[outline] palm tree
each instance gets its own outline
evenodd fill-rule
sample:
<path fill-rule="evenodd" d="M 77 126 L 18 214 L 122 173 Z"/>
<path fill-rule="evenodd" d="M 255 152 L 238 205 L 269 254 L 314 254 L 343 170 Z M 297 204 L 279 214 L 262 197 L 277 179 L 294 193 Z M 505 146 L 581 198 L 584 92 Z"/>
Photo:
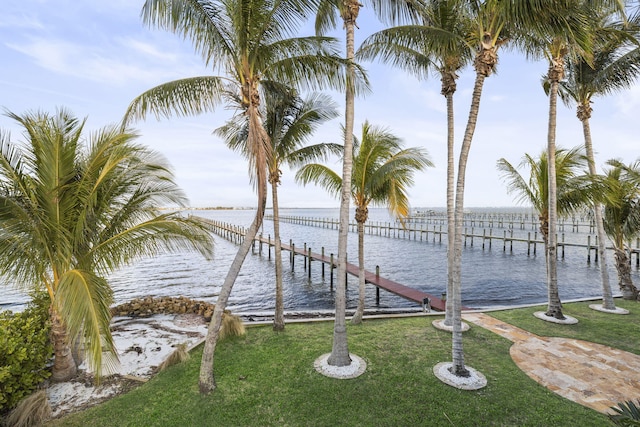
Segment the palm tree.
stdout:
<path fill-rule="evenodd" d="M 358 237 L 359 281 L 359 297 L 357 309 L 352 319 L 352 323 L 357 324 L 361 323 L 364 312 L 365 298 L 364 236 L 364 225 L 368 218 L 368 208 L 370 204 L 387 206 L 393 216 L 401 220 L 409 214 L 408 188 L 413 182 L 413 174 L 427 167 L 433 166 L 425 150 L 418 148 L 402 149 L 401 140 L 385 129 L 372 126 L 366 121 L 362 127 L 361 142 L 354 138 L 353 153 L 353 166 L 350 193 L 356 207 L 355 218 L 357 223 Z M 331 193 L 337 195 L 342 191 L 343 183 L 341 177 L 325 165 L 317 164 L 306 164 L 296 174 L 296 180 L 304 184 L 313 183 L 323 186 Z"/>
<path fill-rule="evenodd" d="M 24 142 L 12 142 L 9 133 L 0 133 L 0 274 L 13 278 L 13 283 L 24 290 L 46 290 L 50 300 L 50 313 L 54 351 L 53 380 L 64 381 L 74 376 L 77 368 L 70 349 L 76 344 L 83 344 L 89 356 L 89 365 L 99 379 L 103 367 L 110 368 L 118 359 L 110 331 L 112 291 L 106 278 L 114 270 L 142 257 L 155 255 L 163 251 L 196 250 L 207 256 L 212 256 L 212 238 L 205 225 L 194 219 L 182 217 L 179 213 L 159 213 L 160 206 L 185 206 L 185 200 L 164 160 L 157 154 L 133 142 L 136 135 L 113 126 L 104 128 L 91 136 L 85 146 L 82 140 L 85 121 L 77 119 L 63 108 L 54 115 L 40 112 L 18 115 L 7 112 L 8 116 L 24 128 Z M 109 356 L 103 360 L 103 352 Z"/>
<path fill-rule="evenodd" d="M 524 155 L 519 167 L 515 167 L 504 158 L 498 160 L 497 167 L 506 183 L 509 193 L 516 193 L 518 202 L 529 204 L 538 212 L 541 232 L 545 246 L 545 257 L 547 269 L 549 269 L 549 258 L 556 254 L 549 250 L 550 234 L 549 219 L 550 205 L 548 172 L 549 155 L 545 150 L 536 158 L 528 154 Z M 558 214 L 564 216 L 569 214 L 588 203 L 590 195 L 583 179 L 578 174 L 587 161 L 580 147 L 568 150 L 560 148 L 555 151 L 556 179 L 558 195 L 557 200 L 557 208 Z M 518 172 L 518 168 L 529 169 L 529 179 L 525 178 Z"/>
<path fill-rule="evenodd" d="M 441 94 L 446 98 L 447 112 L 447 234 L 448 238 L 447 259 L 448 277 L 447 284 L 447 294 L 452 295 L 452 274 L 454 263 L 454 183 L 455 179 L 454 162 L 454 116 L 453 97 L 457 87 L 458 72 L 470 62 L 473 52 L 466 40 L 469 23 L 465 7 L 461 2 L 445 0 L 434 0 L 419 11 L 424 21 L 423 25 L 406 25 L 382 30 L 368 37 L 361 45 L 356 55 L 357 59 L 370 60 L 376 58 L 415 75 L 419 78 L 426 78 L 431 71 L 441 77 Z M 452 326 L 453 300 L 448 297 L 444 322 L 448 326 Z"/>
<path fill-rule="evenodd" d="M 281 168 L 284 163 L 294 167 L 313 161 L 326 159 L 329 154 L 340 154 L 342 146 L 338 144 L 319 144 L 303 146 L 319 125 L 338 116 L 337 108 L 329 96 L 316 93 L 302 99 L 293 91 L 278 87 L 265 91 L 263 108 L 264 126 L 272 144 L 272 156 L 268 164 L 269 178 L 272 194 L 274 233 L 276 285 L 275 312 L 273 328 L 277 331 L 284 330 L 285 325 L 284 316 L 281 245 L 279 227 L 278 187 L 282 173 Z M 233 120 L 215 130 L 216 134 L 224 139 L 229 147 L 243 152 L 246 158 L 251 155 L 246 150 L 249 124 L 245 116 L 235 116 Z"/>
<path fill-rule="evenodd" d="M 628 27 L 636 32 L 640 15 L 635 15 L 628 24 L 609 23 L 610 17 L 605 15 L 597 25 L 596 30 L 599 34 L 590 61 L 581 56 L 569 57 L 566 66 L 566 79 L 559 83 L 559 95 L 566 105 L 576 104 L 578 118 L 582 124 L 585 146 L 590 173 L 594 177 L 597 173 L 590 124 L 590 120 L 593 110 L 591 106 L 595 97 L 612 93 L 630 87 L 640 72 L 640 48 L 636 47 L 630 50 L 633 45 L 628 37 Z M 595 202 L 593 206 L 598 242 L 598 250 L 603 296 L 602 308 L 612 311 L 616 310 L 609 280 L 606 251 L 606 235 L 604 229 L 601 203 Z"/>
<path fill-rule="evenodd" d="M 357 19 L 362 5 L 359 0 L 321 0 L 317 11 L 316 26 L 316 33 L 321 34 L 336 27 L 339 16 L 342 20 L 345 34 L 347 70 L 346 74 L 347 80 L 345 91 L 345 110 L 343 166 L 342 175 L 343 188 L 340 197 L 339 229 L 337 269 L 337 284 L 335 300 L 335 315 L 332 351 L 327 360 L 328 365 L 342 367 L 351 365 L 351 359 L 349 355 L 346 327 L 346 274 L 350 195 L 353 158 L 352 160 L 356 83 L 356 73 L 357 67 L 354 60 L 355 48 L 354 37 Z M 392 20 L 411 16 L 414 11 L 414 7 L 420 5 L 420 0 L 371 0 L 370 3 L 375 11 L 384 18 Z"/>
<path fill-rule="evenodd" d="M 622 162 L 613 160 L 607 163 L 613 167 L 606 171 L 603 182 L 605 203 L 604 214 L 604 228 L 613 243 L 614 253 L 620 288 L 624 299 L 634 300 L 638 298 L 638 290 L 634 285 L 631 278 L 630 269 L 629 245 L 627 244 L 640 235 L 640 161 L 626 167 Z"/>
<path fill-rule="evenodd" d="M 546 77 L 548 87 L 549 105 L 548 121 L 547 150 L 550 159 L 555 159 L 556 144 L 557 110 L 559 83 L 564 79 L 566 58 L 574 56 L 581 56 L 585 58 L 592 58 L 593 28 L 591 24 L 597 17 L 595 11 L 620 5 L 618 1 L 604 2 L 597 2 L 596 6 L 589 0 L 583 2 L 574 2 L 567 7 L 564 14 L 555 18 L 559 20 L 558 24 L 552 26 L 540 36 L 535 34 L 532 43 L 526 48 L 534 48 L 533 55 L 542 55 L 548 59 L 549 65 Z M 548 304 L 546 316 L 561 320 L 565 318 L 562 312 L 562 305 L 560 300 L 557 279 L 557 263 L 556 252 L 557 248 L 556 229 L 558 214 L 557 209 L 556 166 L 554 161 L 548 161 L 549 195 L 549 229 L 547 281 L 548 293 Z"/>
<path fill-rule="evenodd" d="M 239 101 L 242 108 L 236 113 L 246 115 L 248 123 L 247 149 L 251 154 L 249 160 L 249 172 L 258 194 L 256 215 L 234 259 L 220 291 L 205 342 L 199 380 L 200 393 L 208 393 L 216 389 L 213 370 L 214 354 L 224 309 L 243 262 L 262 223 L 266 201 L 268 174 L 268 163 L 271 157 L 271 143 L 262 123 L 260 86 L 270 81 L 298 88 L 318 89 L 322 86 L 329 85 L 336 89 L 344 89 L 346 83 L 342 67 L 345 62 L 335 56 L 334 39 L 323 37 L 304 37 L 292 38 L 303 20 L 317 9 L 317 1 L 290 0 L 275 2 L 264 0 L 147 0 L 142 9 L 143 20 L 148 24 L 172 31 L 192 41 L 197 52 L 201 54 L 206 64 L 225 72 L 226 76 L 209 76 L 189 78 L 166 83 L 151 89 L 138 97 L 132 102 L 125 116 L 125 122 L 153 113 L 157 116 L 194 115 L 213 110 L 220 102 L 234 105 Z"/>

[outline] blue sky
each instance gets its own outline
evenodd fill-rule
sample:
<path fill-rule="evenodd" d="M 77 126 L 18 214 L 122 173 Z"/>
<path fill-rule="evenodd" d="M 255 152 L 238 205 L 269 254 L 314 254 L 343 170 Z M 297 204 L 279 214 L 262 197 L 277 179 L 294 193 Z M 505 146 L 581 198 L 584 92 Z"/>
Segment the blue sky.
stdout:
<path fill-rule="evenodd" d="M 210 74 L 189 44 L 171 33 L 144 26 L 140 17 L 142 0 L 73 0 L 5 0 L 0 20 L 0 107 L 19 114 L 35 110 L 54 112 L 57 107 L 65 107 L 79 117 L 88 117 L 86 130 L 91 131 L 119 121 L 131 100 L 149 88 L 174 79 Z M 486 80 L 478 123 L 467 169 L 465 203 L 466 207 L 502 207 L 515 205 L 513 197 L 508 194 L 495 166 L 497 160 L 502 157 L 517 165 L 524 153 L 537 154 L 546 147 L 548 101 L 540 86 L 540 78 L 547 68 L 544 63 L 526 61 L 515 53 L 501 52 L 498 73 Z M 404 140 L 406 146 L 421 146 L 427 149 L 436 166 L 418 174 L 410 191 L 411 204 L 415 207 L 439 207 L 445 205 L 446 165 L 446 129 L 445 102 L 440 93 L 440 79 L 420 81 L 400 71 L 378 64 L 364 64 L 369 72 L 373 93 L 356 101 L 356 136 L 364 120 L 386 127 Z M 172 165 L 179 185 L 186 191 L 192 206 L 255 206 L 255 192 L 248 181 L 246 162 L 211 133 L 233 114 L 222 106 L 216 112 L 201 116 L 158 121 L 152 117 L 133 125 L 140 135 L 139 141 L 164 154 Z M 640 84 L 629 91 L 596 100 L 591 124 L 599 171 L 607 159 L 619 158 L 628 163 L 639 158 L 640 122 L 637 117 L 640 104 Z M 292 171 L 285 169 L 280 194 L 281 207 L 336 207 L 339 203 L 317 187 L 302 188 L 294 183 Z M 461 73 L 456 96 L 456 152 L 459 148 L 467 117 L 474 75 L 470 68 Z M 573 109 L 559 105 L 557 144 L 563 147 L 573 147 L 582 143 L 582 129 Z M 381 27 L 367 10 L 362 10 L 356 35 L 356 47 L 367 36 Z M 324 125 L 313 137 L 313 142 L 339 142 L 341 117 Z M 20 131 L 6 116 L 1 115 L 0 127 L 11 132 L 13 141 L 21 138 Z M 333 97 L 343 111 L 343 95 Z M 337 170 L 341 167 L 337 159 L 329 164 Z"/>

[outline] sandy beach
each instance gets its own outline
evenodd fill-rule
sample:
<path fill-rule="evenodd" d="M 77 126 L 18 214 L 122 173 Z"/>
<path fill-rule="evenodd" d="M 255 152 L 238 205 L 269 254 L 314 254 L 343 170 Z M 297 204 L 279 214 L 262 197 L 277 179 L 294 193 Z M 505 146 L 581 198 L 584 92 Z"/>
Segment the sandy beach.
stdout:
<path fill-rule="evenodd" d="M 157 368 L 175 349 L 178 345 L 185 344 L 189 349 L 200 342 L 206 336 L 207 326 L 202 316 L 191 314 L 159 314 L 144 318 L 114 317 L 112 321 L 112 333 L 118 352 L 120 364 L 116 370 L 105 375 L 99 387 L 94 386 L 92 375 L 85 370 L 72 381 L 52 384 L 46 389 L 53 417 L 58 417 L 90 407 L 131 389 L 145 382 L 157 372 Z"/>

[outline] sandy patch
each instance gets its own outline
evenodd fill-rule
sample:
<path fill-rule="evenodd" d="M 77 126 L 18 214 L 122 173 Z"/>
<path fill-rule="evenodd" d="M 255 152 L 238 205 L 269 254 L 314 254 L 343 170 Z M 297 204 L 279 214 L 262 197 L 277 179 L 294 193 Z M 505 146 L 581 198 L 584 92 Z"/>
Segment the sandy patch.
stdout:
<path fill-rule="evenodd" d="M 47 389 L 47 394 L 52 410 L 53 418 L 80 410 L 104 401 L 116 395 L 128 391 L 149 379 L 157 371 L 157 367 L 173 352 L 178 345 L 183 344 L 190 348 L 202 340 L 206 336 L 207 325 L 201 316 L 186 314 L 180 315 L 154 315 L 147 318 L 114 317 L 112 321 L 112 333 L 119 357 L 120 363 L 113 371 L 105 374 L 100 386 L 96 387 L 90 374 L 85 371 L 72 381 L 52 384 Z M 80 369 L 87 369 L 84 365 Z"/>

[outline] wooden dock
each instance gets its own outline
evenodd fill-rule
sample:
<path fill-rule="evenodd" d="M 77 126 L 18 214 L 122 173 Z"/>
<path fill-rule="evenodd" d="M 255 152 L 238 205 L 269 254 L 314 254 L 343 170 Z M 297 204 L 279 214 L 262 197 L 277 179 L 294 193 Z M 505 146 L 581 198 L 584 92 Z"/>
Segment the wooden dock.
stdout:
<path fill-rule="evenodd" d="M 493 234 L 493 228 L 483 228 L 481 234 L 475 226 L 464 227 L 463 236 L 463 245 L 473 247 L 479 240 L 483 250 L 487 247 L 490 251 L 495 241 L 502 244 L 503 252 L 514 250 L 514 241 L 518 244 L 526 244 L 526 252 L 528 256 L 537 254 L 538 244 L 544 248 L 544 243 L 537 231 L 527 232 L 527 237 L 514 237 L 514 223 L 508 223 L 508 229 L 501 229 L 502 234 Z M 374 222 L 368 221 L 364 226 L 365 233 L 384 237 L 430 242 L 430 237 L 432 242 L 441 244 L 444 236 L 446 242 L 446 222 L 434 225 L 431 230 L 421 224 L 406 224 L 405 228 L 401 224 L 388 222 Z M 586 248 L 586 260 L 589 264 L 593 257 L 596 263 L 598 262 L 598 243 L 597 236 L 586 235 L 586 243 L 571 243 L 565 241 L 565 232 L 557 235 L 557 247 L 556 256 L 565 259 L 565 248 Z M 300 225 L 311 226 L 338 230 L 338 219 L 320 218 L 313 218 L 297 216 L 281 216 L 279 221 Z M 631 262 L 635 254 L 635 265 L 640 268 L 640 238 L 637 238 L 635 248 L 629 248 Z M 357 228 L 356 222 L 349 222 L 349 230 L 355 232 Z M 273 219 L 272 215 L 265 215 L 265 219 Z M 476 219 L 470 220 L 471 224 L 476 224 Z M 577 231 L 578 227 L 575 223 L 573 232 Z M 613 247 L 608 246 L 606 250 L 613 251 Z"/>
<path fill-rule="evenodd" d="M 440 311 L 446 311 L 446 300 L 380 276 L 379 270 L 377 266 L 375 272 L 365 271 L 365 283 L 376 286 L 376 303 L 380 302 L 380 289 L 421 305 L 425 311 L 435 310 Z M 305 270 L 310 278 L 312 261 L 321 263 L 322 277 L 325 277 L 325 266 L 329 267 L 331 289 L 333 289 L 334 277 L 333 271 L 337 266 L 337 261 L 333 254 L 326 255 L 323 247 L 321 253 L 312 252 L 306 245 L 297 248 L 291 240 L 289 244 L 281 243 L 282 250 L 289 252 L 291 268 L 295 268 L 295 255 L 303 257 Z M 246 228 L 204 218 L 199 218 L 211 225 L 211 231 L 235 243 L 240 243 L 246 234 Z M 271 249 L 275 243 L 270 237 L 266 238 L 260 235 L 254 239 L 254 254 L 255 252 L 255 243 L 258 242 L 258 253 L 262 254 L 264 245 L 266 244 L 269 258 L 271 258 Z M 347 274 L 358 277 L 359 271 L 358 266 L 347 262 Z"/>

